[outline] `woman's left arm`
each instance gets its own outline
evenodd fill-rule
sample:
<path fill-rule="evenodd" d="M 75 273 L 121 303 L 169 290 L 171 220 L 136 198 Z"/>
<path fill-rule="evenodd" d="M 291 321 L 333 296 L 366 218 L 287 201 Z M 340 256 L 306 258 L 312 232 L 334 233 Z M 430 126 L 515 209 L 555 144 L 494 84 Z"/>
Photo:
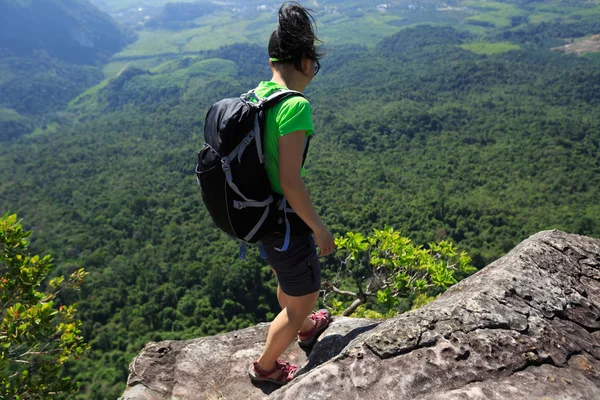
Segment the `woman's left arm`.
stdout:
<path fill-rule="evenodd" d="M 319 256 L 325 256 L 333 252 L 335 246 L 333 237 L 324 224 L 314 208 L 308 191 L 301 175 L 302 163 L 304 148 L 304 144 L 306 137 L 306 131 L 300 130 L 285 135 L 279 138 L 278 144 L 279 150 L 279 178 L 281 187 L 288 202 L 295 212 L 312 230 L 315 236 L 315 240 L 320 251 Z"/>

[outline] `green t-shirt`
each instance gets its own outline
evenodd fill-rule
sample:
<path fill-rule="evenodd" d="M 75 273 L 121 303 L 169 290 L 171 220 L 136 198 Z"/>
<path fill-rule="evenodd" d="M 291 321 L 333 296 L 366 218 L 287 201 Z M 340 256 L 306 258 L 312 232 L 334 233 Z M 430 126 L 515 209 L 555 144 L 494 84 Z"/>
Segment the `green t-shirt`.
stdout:
<path fill-rule="evenodd" d="M 266 127 L 263 144 L 265 153 L 265 168 L 273 190 L 278 193 L 283 194 L 279 179 L 278 156 L 278 141 L 280 137 L 293 132 L 305 129 L 307 137 L 313 134 L 313 126 L 311 116 L 311 107 L 309 102 L 305 98 L 298 96 L 294 96 L 283 101 L 268 110 L 266 117 Z M 283 85 L 268 81 L 262 81 L 255 90 L 256 95 L 260 98 L 267 97 L 275 91 L 279 89 L 288 89 Z M 302 167 L 301 176 L 305 177 L 305 171 Z"/>

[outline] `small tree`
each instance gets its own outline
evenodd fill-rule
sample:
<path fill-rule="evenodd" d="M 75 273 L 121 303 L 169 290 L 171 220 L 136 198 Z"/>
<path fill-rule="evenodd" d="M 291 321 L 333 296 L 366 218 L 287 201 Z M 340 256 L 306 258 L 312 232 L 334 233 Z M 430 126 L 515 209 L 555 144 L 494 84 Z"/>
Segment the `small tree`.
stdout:
<path fill-rule="evenodd" d="M 49 292 L 40 291 L 40 287 L 52 268 L 50 256 L 41 257 L 29 255 L 28 250 L 30 232 L 24 232 L 16 216 L 4 214 L 0 220 L 0 399 L 49 399 L 61 394 L 76 392 L 78 385 L 67 378 L 59 378 L 62 366 L 68 360 L 81 356 L 88 347 L 84 342 L 80 330 L 81 321 L 75 319 L 76 305 L 62 305 L 57 308 L 53 302 L 61 291 L 71 288 L 78 288 L 83 282 L 85 272 L 81 269 L 71 275 L 66 281 L 64 277 L 55 278 L 49 282 Z"/>
<path fill-rule="evenodd" d="M 392 316 L 398 312 L 401 299 L 410 308 L 415 309 L 429 302 L 459 280 L 477 270 L 470 264 L 471 260 L 466 252 L 458 253 L 454 245 L 447 241 L 429 244 L 428 248 L 413 244 L 409 238 L 403 236 L 392 228 L 387 227 L 382 230 L 375 230 L 371 236 L 366 237 L 359 233 L 348 232 L 345 237 L 336 239 L 337 251 L 345 257 L 342 263 L 347 272 L 343 275 L 351 275 L 357 288 L 356 292 L 338 288 L 340 282 L 323 282 L 327 297 L 332 296 L 332 307 L 335 312 L 348 316 L 353 314 L 363 316 Z M 354 298 L 350 306 L 345 306 L 339 297 Z M 366 310 L 369 305 L 376 305 L 383 313 Z"/>

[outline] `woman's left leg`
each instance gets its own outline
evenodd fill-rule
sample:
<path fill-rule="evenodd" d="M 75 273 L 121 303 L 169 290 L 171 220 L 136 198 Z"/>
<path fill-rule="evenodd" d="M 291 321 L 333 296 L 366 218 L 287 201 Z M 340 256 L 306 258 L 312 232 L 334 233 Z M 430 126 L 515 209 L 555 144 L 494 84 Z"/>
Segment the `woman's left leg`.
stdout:
<path fill-rule="evenodd" d="M 325 310 L 313 313 L 320 291 L 320 266 L 313 238 L 308 236 L 293 237 L 288 248 L 284 253 L 276 249 L 281 248 L 284 240 L 283 236 L 269 238 L 262 241 L 269 262 L 277 276 L 278 282 L 277 297 L 282 310 L 272 322 L 268 332 L 266 344 L 261 356 L 249 368 L 250 377 L 254 381 L 268 381 L 280 384 L 285 384 L 295 376 L 299 366 L 278 359 L 293 341 L 297 338 L 302 345 L 309 345 L 314 342 L 317 334 L 327 327 L 330 321 L 330 314 Z"/>

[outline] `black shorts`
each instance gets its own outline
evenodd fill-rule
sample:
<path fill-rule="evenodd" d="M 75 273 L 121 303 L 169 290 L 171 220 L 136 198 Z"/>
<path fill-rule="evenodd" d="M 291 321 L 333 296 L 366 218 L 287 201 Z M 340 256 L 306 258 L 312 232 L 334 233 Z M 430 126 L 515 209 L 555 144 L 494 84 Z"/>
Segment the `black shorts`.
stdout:
<path fill-rule="evenodd" d="M 282 291 L 287 295 L 292 296 L 304 296 L 319 291 L 321 284 L 321 272 L 320 263 L 316 251 L 315 243 L 312 235 L 292 236 L 287 251 L 280 252 L 275 248 L 282 248 L 284 241 L 284 235 L 276 233 L 268 236 L 264 238 L 260 241 L 266 253 L 268 263 L 276 272 L 278 281 Z"/>

